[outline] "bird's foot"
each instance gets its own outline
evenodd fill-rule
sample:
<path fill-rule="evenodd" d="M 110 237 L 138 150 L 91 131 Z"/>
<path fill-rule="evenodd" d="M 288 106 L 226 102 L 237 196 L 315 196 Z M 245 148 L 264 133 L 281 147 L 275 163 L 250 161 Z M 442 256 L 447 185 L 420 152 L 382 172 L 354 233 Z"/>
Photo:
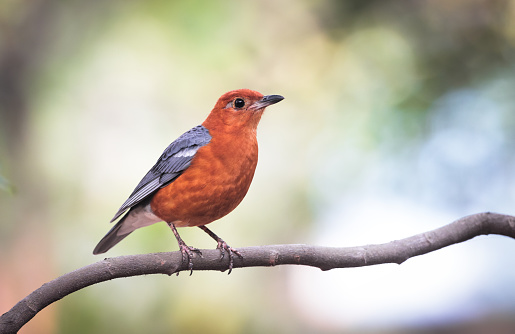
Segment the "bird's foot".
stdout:
<path fill-rule="evenodd" d="M 220 259 L 223 260 L 225 256 L 225 252 L 226 250 L 229 255 L 229 268 L 228 275 L 232 272 L 234 260 L 234 254 L 235 254 L 242 259 L 243 257 L 237 250 L 231 247 L 222 239 L 209 229 L 206 226 L 203 225 L 198 227 L 200 228 L 213 238 L 217 243 L 217 249 L 220 249 L 221 255 Z"/>
<path fill-rule="evenodd" d="M 192 275 L 193 269 L 193 260 L 192 260 L 194 256 L 193 253 L 200 255 L 198 256 L 202 256 L 202 252 L 198 249 L 187 245 L 183 242 L 179 244 L 179 248 L 182 254 L 182 263 L 188 262 L 188 269 L 190 272 L 190 276 Z"/>
<path fill-rule="evenodd" d="M 198 249 L 193 247 L 188 246 L 182 239 L 179 234 L 174 224 L 172 223 L 167 223 L 172 230 L 177 240 L 179 247 L 180 250 L 182 254 L 182 261 L 183 265 L 187 260 L 188 264 L 188 269 L 190 272 L 190 276 L 192 275 L 193 269 L 193 253 L 200 255 L 198 256 L 202 256 L 202 252 Z M 177 272 L 177 275 L 179 275 L 179 272 Z"/>
<path fill-rule="evenodd" d="M 234 248 L 229 246 L 225 241 L 220 238 L 218 238 L 217 243 L 217 249 L 219 249 L 221 253 L 221 255 L 220 259 L 223 260 L 225 256 L 225 252 L 226 250 L 229 255 L 229 268 L 228 275 L 232 272 L 234 260 L 234 254 L 235 254 L 242 259 L 243 257 L 239 251 L 238 251 Z"/>

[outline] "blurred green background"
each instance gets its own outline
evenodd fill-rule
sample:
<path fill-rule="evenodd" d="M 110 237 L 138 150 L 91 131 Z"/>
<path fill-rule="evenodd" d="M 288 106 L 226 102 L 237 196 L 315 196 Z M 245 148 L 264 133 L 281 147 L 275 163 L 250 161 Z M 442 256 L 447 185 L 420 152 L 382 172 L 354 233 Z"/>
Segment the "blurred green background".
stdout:
<path fill-rule="evenodd" d="M 65 273 L 102 259 L 90 252 L 108 230 L 111 217 L 168 144 L 185 131 L 203 121 L 220 95 L 231 89 L 246 88 L 286 96 L 284 101 L 268 109 L 259 126 L 260 160 L 250 192 L 235 212 L 209 226 L 233 247 L 285 243 L 349 246 L 390 241 L 444 225 L 464 215 L 482 211 L 515 212 L 515 2 L 498 0 L 372 1 L 271 1 L 116 1 L 0 0 L 0 314 L 43 283 Z M 236 269 L 230 276 L 217 272 L 197 272 L 177 277 L 155 276 L 120 279 L 86 288 L 44 309 L 20 333 L 434 333 L 513 333 L 515 329 L 515 241 L 490 235 L 395 265 L 322 272 L 314 268 L 289 267 Z M 139 230 L 105 255 L 109 256 L 178 250 L 175 240 L 165 223 Z M 201 248 L 215 248 L 214 242 L 197 228 L 179 230 L 188 244 Z"/>

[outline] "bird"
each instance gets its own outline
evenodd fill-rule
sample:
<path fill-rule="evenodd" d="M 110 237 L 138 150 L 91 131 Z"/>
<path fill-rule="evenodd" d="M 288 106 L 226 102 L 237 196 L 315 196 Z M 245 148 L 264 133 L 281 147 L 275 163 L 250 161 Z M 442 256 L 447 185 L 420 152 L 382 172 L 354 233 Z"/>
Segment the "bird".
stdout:
<path fill-rule="evenodd" d="M 180 136 L 167 147 L 154 165 L 136 186 L 134 190 L 112 218 L 111 223 L 122 217 L 100 241 L 94 249 L 93 255 L 105 253 L 135 230 L 163 221 L 170 227 L 178 243 L 183 263 L 187 262 L 191 276 L 193 269 L 193 253 L 201 254 L 200 250 L 186 244 L 177 231 L 178 227 L 199 227 L 217 242 L 223 260 L 226 251 L 229 256 L 229 275 L 233 268 L 234 254 L 242 258 L 240 253 L 205 226 L 223 217 L 235 209 L 245 197 L 253 179 L 258 159 L 257 127 L 266 108 L 285 99 L 280 95 L 265 95 L 249 89 L 239 89 L 227 92 L 220 97 L 203 123 L 189 130 Z"/>

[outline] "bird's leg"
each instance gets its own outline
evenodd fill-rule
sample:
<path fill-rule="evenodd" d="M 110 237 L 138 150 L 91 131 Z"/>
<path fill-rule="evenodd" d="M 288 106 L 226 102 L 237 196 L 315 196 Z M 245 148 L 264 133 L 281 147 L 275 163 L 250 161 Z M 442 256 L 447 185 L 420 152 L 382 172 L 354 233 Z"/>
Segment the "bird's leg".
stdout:
<path fill-rule="evenodd" d="M 225 251 L 227 251 L 229 255 L 230 262 L 229 263 L 229 268 L 228 275 L 232 272 L 234 257 L 233 253 L 240 257 L 240 258 L 244 258 L 243 257 L 237 250 L 232 247 L 229 246 L 226 242 L 205 226 L 197 226 L 204 231 L 216 241 L 217 241 L 217 248 L 220 249 L 221 255 L 221 259 L 223 259 L 225 255 Z"/>
<path fill-rule="evenodd" d="M 188 264 L 188 268 L 190 271 L 190 276 L 192 275 L 193 267 L 192 257 L 194 252 L 202 256 L 202 254 L 200 250 L 196 248 L 188 246 L 182 239 L 179 234 L 174 224 L 172 223 L 167 222 L 168 225 L 172 230 L 178 242 L 179 246 L 179 248 L 182 254 L 183 262 L 183 264 L 187 258 Z M 179 274 L 178 272 L 177 275 Z"/>

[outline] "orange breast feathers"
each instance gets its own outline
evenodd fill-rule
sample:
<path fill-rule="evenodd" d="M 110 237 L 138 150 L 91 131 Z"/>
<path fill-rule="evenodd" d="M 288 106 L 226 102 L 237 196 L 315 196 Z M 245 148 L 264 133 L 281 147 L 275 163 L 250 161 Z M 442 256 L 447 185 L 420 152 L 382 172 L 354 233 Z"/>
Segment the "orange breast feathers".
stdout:
<path fill-rule="evenodd" d="M 151 202 L 151 208 L 155 215 L 167 222 L 172 222 L 178 227 L 206 225 L 226 215 L 236 208 L 243 199 L 249 188 L 253 178 L 258 159 L 258 148 L 255 129 L 249 128 L 240 129 L 231 132 L 219 131 L 218 127 L 214 126 L 209 129 L 212 139 L 209 144 L 199 149 L 192 161 L 190 167 L 173 182 L 158 191 L 154 196 Z"/>

